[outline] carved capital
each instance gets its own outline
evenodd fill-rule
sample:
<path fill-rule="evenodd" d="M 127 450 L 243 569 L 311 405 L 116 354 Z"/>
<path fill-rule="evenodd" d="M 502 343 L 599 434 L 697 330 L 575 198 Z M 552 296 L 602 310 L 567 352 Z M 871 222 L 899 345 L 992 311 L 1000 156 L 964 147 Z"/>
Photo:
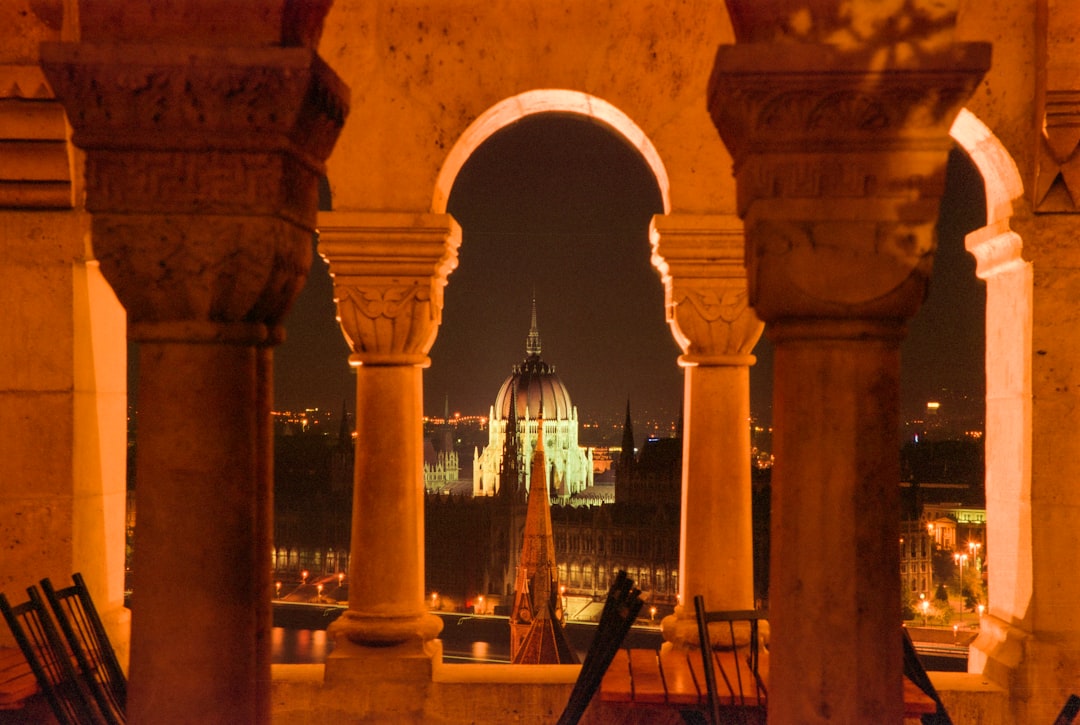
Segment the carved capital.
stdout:
<path fill-rule="evenodd" d="M 684 352 L 681 362 L 689 364 L 707 363 L 750 364 L 754 361 L 750 354 L 762 332 L 763 324 L 749 306 L 742 222 L 737 217 L 717 215 L 658 215 L 653 217 L 650 229 L 653 262 L 664 283 L 666 317 L 674 338 Z"/>
<path fill-rule="evenodd" d="M 347 113 L 347 88 L 311 49 L 48 43 L 41 45 L 42 65 L 73 126 L 72 141 L 86 151 L 86 207 L 93 215 L 93 247 L 103 272 L 127 310 L 134 339 L 158 339 L 191 334 L 191 339 L 265 341 L 273 339 L 266 331 L 277 326 L 305 279 L 310 262 L 319 177 Z"/>
<path fill-rule="evenodd" d="M 441 322 L 444 289 L 449 275 L 457 265 L 460 229 L 451 216 L 442 214 L 369 213 L 336 212 L 320 214 L 318 251 L 329 265 L 333 279 L 338 316 L 345 338 L 353 352 L 351 364 L 424 364 Z"/>
<path fill-rule="evenodd" d="M 27 208 L 73 208 L 71 171 L 72 165 L 68 150 L 66 121 L 63 107 L 56 100 L 38 66 L 16 65 L 0 65 L 0 160 L 0 207 Z"/>
<path fill-rule="evenodd" d="M 934 230 L 943 189 L 951 123 L 989 64 L 989 47 L 984 44 L 949 45 L 903 57 L 880 56 L 828 46 L 796 43 L 782 46 L 763 44 L 721 47 L 708 89 L 712 118 L 735 161 L 739 213 L 746 222 L 751 304 L 766 322 L 794 317 L 910 317 L 923 299 L 935 245 Z"/>

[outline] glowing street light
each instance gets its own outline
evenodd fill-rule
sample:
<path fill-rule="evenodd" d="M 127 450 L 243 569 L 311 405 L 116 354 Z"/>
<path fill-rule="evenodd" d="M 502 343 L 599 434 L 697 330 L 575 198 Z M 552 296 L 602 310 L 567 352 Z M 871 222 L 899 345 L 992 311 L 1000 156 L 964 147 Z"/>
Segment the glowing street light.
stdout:
<path fill-rule="evenodd" d="M 301 573 L 302 580 L 302 584 L 306 584 L 306 582 L 309 576 L 309 571 L 304 569 Z"/>
<path fill-rule="evenodd" d="M 280 599 L 281 594 L 282 582 L 277 580 L 275 583 L 275 597 Z"/>
<path fill-rule="evenodd" d="M 344 572 L 340 572 L 337 576 L 338 580 L 338 587 L 340 588 L 342 587 L 345 576 Z"/>
<path fill-rule="evenodd" d="M 483 614 L 485 613 L 484 604 L 484 598 L 481 594 L 478 598 L 479 608 L 479 612 L 477 613 Z"/>
<path fill-rule="evenodd" d="M 967 554 L 962 554 L 958 552 L 954 552 L 954 562 L 959 566 L 959 581 L 960 613 L 963 613 L 964 600 L 963 597 L 963 567 L 968 558 Z"/>

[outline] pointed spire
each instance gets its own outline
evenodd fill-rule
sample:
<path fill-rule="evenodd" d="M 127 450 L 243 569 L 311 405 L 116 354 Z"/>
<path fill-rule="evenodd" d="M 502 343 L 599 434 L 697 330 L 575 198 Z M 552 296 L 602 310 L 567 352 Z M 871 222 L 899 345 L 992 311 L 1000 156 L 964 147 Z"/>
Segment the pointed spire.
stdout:
<path fill-rule="evenodd" d="M 347 400 L 343 399 L 341 420 L 339 426 L 339 444 L 345 445 L 351 443 L 351 434 L 348 422 L 349 414 L 348 416 Z"/>
<path fill-rule="evenodd" d="M 515 664 L 543 664 L 576 663 L 576 658 L 567 641 L 563 628 L 565 620 L 560 589 L 546 482 L 547 465 L 543 442 L 543 420 L 539 419 L 537 427 L 537 444 L 532 456 L 530 483 L 523 544 L 515 579 L 514 606 L 510 617 L 511 639 L 511 661 Z"/>
<path fill-rule="evenodd" d="M 526 352 L 528 356 L 539 356 L 541 352 L 541 340 L 538 332 L 535 293 L 532 300 L 531 325 L 526 344 Z"/>
<path fill-rule="evenodd" d="M 622 439 L 622 450 L 620 456 L 620 462 L 626 465 L 632 465 L 635 451 L 634 437 L 630 407 L 630 403 L 628 398 L 626 406 L 626 414 Z"/>
<path fill-rule="evenodd" d="M 501 466 L 498 493 L 505 497 L 516 496 L 520 487 L 521 473 L 519 462 L 519 448 L 517 415 L 516 402 L 517 392 L 516 381 L 511 384 L 510 396 L 510 406 L 507 418 L 503 447 L 503 454 Z"/>

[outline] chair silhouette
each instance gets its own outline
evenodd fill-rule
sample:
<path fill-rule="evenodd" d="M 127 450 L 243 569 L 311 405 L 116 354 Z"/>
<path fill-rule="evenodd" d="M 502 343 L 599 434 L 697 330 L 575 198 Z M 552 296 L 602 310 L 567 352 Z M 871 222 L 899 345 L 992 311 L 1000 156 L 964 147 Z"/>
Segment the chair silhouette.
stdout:
<path fill-rule="evenodd" d="M 625 571 L 619 570 L 609 591 L 597 629 L 568 702 L 556 725 L 576 725 L 591 701 L 615 655 L 634 622 L 643 605 L 640 593 Z"/>
<path fill-rule="evenodd" d="M 694 602 L 707 698 L 708 713 L 716 725 L 729 722 L 764 722 L 767 702 L 767 691 L 760 672 L 759 621 L 767 617 L 765 610 L 707 611 L 702 595 L 695 595 Z M 726 644 L 720 649 L 715 649 L 709 631 L 709 623 L 725 623 L 730 647 Z M 738 639 L 735 626 L 737 622 L 747 622 L 749 634 L 745 646 Z M 724 688 L 718 687 L 721 680 Z"/>
<path fill-rule="evenodd" d="M 48 578 L 41 580 L 41 587 L 79 669 L 90 683 L 91 692 L 108 722 L 116 724 L 125 722 L 127 691 L 126 678 L 109 640 L 81 573 L 75 573 L 72 577 L 74 584 L 57 590 Z"/>
<path fill-rule="evenodd" d="M 36 587 L 27 588 L 29 600 L 13 607 L 4 595 L 0 592 L 0 609 L 56 718 L 60 725 L 77 725 L 108 722 L 97 709 L 93 697 L 80 676 L 62 639 L 56 628 Z"/>
<path fill-rule="evenodd" d="M 1055 720 L 1053 725 L 1071 725 L 1075 720 L 1080 711 L 1080 696 L 1074 694 L 1070 695 L 1062 709 Z"/>

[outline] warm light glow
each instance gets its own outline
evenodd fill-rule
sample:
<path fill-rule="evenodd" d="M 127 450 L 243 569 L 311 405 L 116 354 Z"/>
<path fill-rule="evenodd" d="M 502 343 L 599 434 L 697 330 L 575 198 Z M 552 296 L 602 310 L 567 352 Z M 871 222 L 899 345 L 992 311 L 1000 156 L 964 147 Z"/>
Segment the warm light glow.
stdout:
<path fill-rule="evenodd" d="M 931 411 L 937 411 L 940 407 L 940 403 L 935 401 L 931 401 L 926 404 L 927 409 Z"/>

